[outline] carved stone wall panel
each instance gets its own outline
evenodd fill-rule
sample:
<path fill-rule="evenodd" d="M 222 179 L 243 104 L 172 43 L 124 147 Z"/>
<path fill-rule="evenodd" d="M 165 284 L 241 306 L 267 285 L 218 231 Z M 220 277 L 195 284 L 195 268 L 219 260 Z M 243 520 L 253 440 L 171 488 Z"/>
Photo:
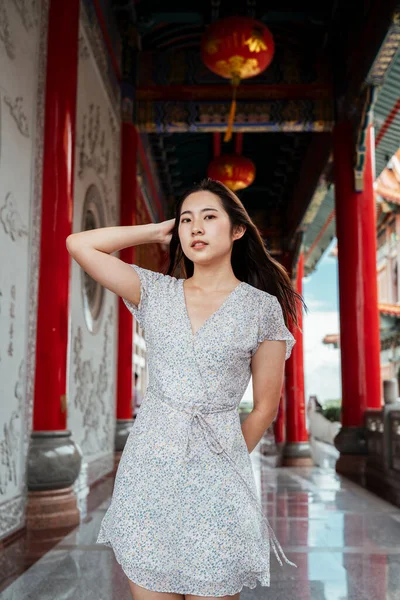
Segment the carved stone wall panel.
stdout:
<path fill-rule="evenodd" d="M 28 446 L 31 430 L 36 329 L 38 265 L 40 237 L 40 210 L 43 146 L 44 102 L 48 0 L 35 0 L 31 2 L 22 2 L 15 0 L 0 0 L 0 255 L 4 258 L 0 275 L 0 379 L 2 383 L 2 396 L 0 404 L 0 538 L 23 526 L 26 495 L 25 471 Z"/>
<path fill-rule="evenodd" d="M 116 333 L 117 297 L 103 288 L 82 271 L 76 262 L 72 260 L 71 271 L 70 306 L 71 322 L 68 362 L 68 426 L 76 443 L 80 446 L 88 472 L 88 484 L 92 483 L 112 470 L 114 447 L 115 421 Z M 87 21 L 81 16 L 79 46 L 77 116 L 73 231 L 119 225 L 120 131 L 119 103 L 114 105 L 104 78 L 108 76 L 100 71 L 87 29 Z"/>

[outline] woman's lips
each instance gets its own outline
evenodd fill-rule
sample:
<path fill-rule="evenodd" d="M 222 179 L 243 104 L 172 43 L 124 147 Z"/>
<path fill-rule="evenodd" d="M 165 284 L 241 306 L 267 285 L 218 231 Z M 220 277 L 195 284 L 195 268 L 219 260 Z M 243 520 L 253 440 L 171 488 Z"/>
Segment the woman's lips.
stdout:
<path fill-rule="evenodd" d="M 191 248 L 197 250 L 197 249 L 201 249 L 207 246 L 209 244 L 203 243 L 198 243 L 193 246 L 191 246 Z"/>

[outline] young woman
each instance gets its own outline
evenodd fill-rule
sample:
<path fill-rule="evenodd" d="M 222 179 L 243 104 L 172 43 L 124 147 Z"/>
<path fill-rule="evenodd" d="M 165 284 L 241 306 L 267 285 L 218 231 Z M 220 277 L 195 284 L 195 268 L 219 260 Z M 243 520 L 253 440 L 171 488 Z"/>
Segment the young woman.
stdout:
<path fill-rule="evenodd" d="M 112 548 L 127 577 L 134 600 L 176 600 L 230 596 L 237 600 L 243 587 L 270 586 L 270 548 L 279 560 L 297 566 L 287 559 L 259 504 L 250 455 L 277 414 L 285 364 L 295 341 L 286 326 L 289 316 L 296 325 L 296 304 L 303 301 L 294 289 L 285 269 L 269 255 L 255 226 L 238 197 L 218 181 L 205 180 L 178 203 L 175 218 L 159 224 L 105 228 L 74 234 L 67 238 L 67 247 L 72 256 L 90 276 L 123 298 L 126 305 L 145 330 L 149 367 L 149 384 L 119 464 L 111 503 L 103 519 L 97 541 Z M 170 265 L 166 274 L 123 263 L 110 254 L 125 247 L 154 242 L 170 243 Z M 252 375 L 254 408 L 241 426 L 237 408 Z M 185 278 L 173 276 L 179 266 Z"/>

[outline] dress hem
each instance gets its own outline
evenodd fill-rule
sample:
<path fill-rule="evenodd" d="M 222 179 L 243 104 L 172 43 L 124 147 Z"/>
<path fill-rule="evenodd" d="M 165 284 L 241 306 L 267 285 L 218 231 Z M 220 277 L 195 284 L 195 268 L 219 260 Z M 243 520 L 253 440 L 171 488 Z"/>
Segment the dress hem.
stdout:
<path fill-rule="evenodd" d="M 190 589 L 184 588 L 177 586 L 173 586 L 161 589 L 157 586 L 148 583 L 147 580 L 141 580 L 135 575 L 128 573 L 128 569 L 117 555 L 114 550 L 112 543 L 108 541 L 96 541 L 96 544 L 101 544 L 111 548 L 112 549 L 116 560 L 129 580 L 138 585 L 150 591 L 158 592 L 184 594 L 196 595 L 206 597 L 221 597 L 229 595 L 234 595 L 242 591 L 244 587 L 248 587 L 250 590 L 256 588 L 258 582 L 261 587 L 270 587 L 270 583 L 268 575 L 264 575 L 259 571 L 252 571 L 249 579 L 243 582 L 239 589 L 234 590 L 228 589 L 221 592 L 206 593 L 202 588 Z M 135 569 L 136 573 L 139 569 Z"/>

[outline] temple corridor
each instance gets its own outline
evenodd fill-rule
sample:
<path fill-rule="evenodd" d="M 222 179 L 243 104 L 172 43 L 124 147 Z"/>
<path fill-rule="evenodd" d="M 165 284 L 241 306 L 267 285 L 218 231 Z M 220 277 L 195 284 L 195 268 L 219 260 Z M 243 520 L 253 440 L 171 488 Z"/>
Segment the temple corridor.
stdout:
<path fill-rule="evenodd" d="M 336 473 L 332 467 L 310 467 L 270 468 L 268 461 L 256 448 L 252 454 L 253 467 L 264 509 L 288 557 L 298 565 L 297 569 L 285 564 L 282 568 L 271 553 L 271 587 L 244 588 L 241 594 L 242 600 L 258 599 L 305 600 L 393 600 L 397 598 L 400 581 L 400 510 Z M 94 543 L 101 520 L 109 503 L 108 497 L 91 511 L 79 526 L 0 594 L 0 600 L 64 600 L 68 598 L 83 600 L 131 600 L 126 580 L 111 551 Z M 98 485 L 98 494 L 107 489 L 111 491 L 112 483 L 110 478 Z M 11 555 L 13 548 L 12 544 L 3 551 Z"/>

